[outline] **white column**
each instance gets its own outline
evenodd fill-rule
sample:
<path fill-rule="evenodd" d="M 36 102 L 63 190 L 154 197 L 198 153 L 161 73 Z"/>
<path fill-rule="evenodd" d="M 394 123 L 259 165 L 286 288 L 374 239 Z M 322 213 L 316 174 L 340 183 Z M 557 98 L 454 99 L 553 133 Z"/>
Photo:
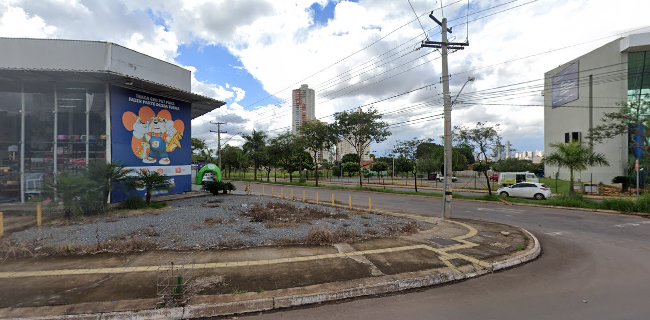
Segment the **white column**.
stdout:
<path fill-rule="evenodd" d="M 20 153 L 20 198 L 22 203 L 26 202 L 25 201 L 25 159 L 24 161 L 25 154 L 25 101 L 24 82 L 21 85 L 21 138 L 20 142 L 21 146 Z"/>
<path fill-rule="evenodd" d="M 105 108 L 106 128 L 105 132 L 106 136 L 106 162 L 110 164 L 112 160 L 111 139 L 112 139 L 111 134 L 111 126 L 110 91 L 110 87 L 108 81 L 105 84 Z"/>
<path fill-rule="evenodd" d="M 53 171 L 54 181 L 56 182 L 58 171 L 58 138 L 57 140 L 58 132 L 58 89 L 56 84 L 54 84 L 54 108 L 53 112 L 54 116 L 53 131 Z"/>

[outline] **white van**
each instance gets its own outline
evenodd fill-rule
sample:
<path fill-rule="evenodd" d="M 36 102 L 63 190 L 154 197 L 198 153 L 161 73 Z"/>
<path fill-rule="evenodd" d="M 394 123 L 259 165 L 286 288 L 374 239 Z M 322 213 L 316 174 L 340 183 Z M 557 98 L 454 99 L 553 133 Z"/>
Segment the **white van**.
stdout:
<path fill-rule="evenodd" d="M 508 185 L 512 185 L 516 183 L 525 182 L 539 182 L 539 180 L 534 173 L 526 172 L 501 172 L 498 179 L 498 184 L 506 186 Z"/>

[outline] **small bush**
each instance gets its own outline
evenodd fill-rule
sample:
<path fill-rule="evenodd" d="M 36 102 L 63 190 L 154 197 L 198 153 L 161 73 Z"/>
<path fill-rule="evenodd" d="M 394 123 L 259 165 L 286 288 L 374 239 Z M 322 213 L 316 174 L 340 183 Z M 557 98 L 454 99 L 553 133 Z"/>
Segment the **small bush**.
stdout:
<path fill-rule="evenodd" d="M 644 194 L 637 200 L 636 205 L 636 209 L 635 211 L 639 212 L 650 213 L 650 194 Z"/>
<path fill-rule="evenodd" d="M 317 228 L 318 229 L 311 229 L 305 239 L 305 244 L 318 245 L 329 245 L 337 242 L 337 238 L 334 233 L 329 230 Z"/>
<path fill-rule="evenodd" d="M 205 185 L 205 189 L 214 195 L 218 195 L 220 192 L 220 191 L 224 190 L 224 183 L 220 181 L 214 181 L 212 182 L 206 182 Z"/>
<path fill-rule="evenodd" d="M 147 207 L 145 200 L 138 196 L 133 196 L 131 197 L 130 197 L 120 204 L 120 208 L 125 209 L 142 209 Z"/>
<path fill-rule="evenodd" d="M 235 185 L 234 184 L 230 182 L 226 182 L 225 185 L 225 191 L 231 192 L 229 191 L 235 191 L 237 189 Z"/>
<path fill-rule="evenodd" d="M 633 183 L 634 183 L 635 179 L 633 177 L 627 176 L 617 176 L 613 178 L 612 183 L 621 183 L 622 187 L 622 192 L 626 192 L 629 190 L 629 186 Z"/>

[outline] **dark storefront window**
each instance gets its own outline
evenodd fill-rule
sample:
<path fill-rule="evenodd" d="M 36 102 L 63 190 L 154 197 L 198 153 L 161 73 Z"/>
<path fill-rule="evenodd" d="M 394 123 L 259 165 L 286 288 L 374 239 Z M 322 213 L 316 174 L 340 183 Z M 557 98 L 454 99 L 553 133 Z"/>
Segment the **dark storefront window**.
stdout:
<path fill-rule="evenodd" d="M 21 108 L 21 91 L 20 86 L 15 83 L 5 82 L 0 82 L 0 202 L 11 202 L 20 200 L 20 166 Z"/>
<path fill-rule="evenodd" d="M 106 161 L 106 112 L 105 85 L 99 82 L 91 83 L 73 83 L 52 81 L 39 82 L 0 81 L 0 202 L 21 201 L 21 191 L 25 200 L 42 195 L 44 183 L 59 173 L 84 170 L 87 162 L 95 160 Z M 21 165 L 25 170 L 21 178 Z M 21 160 L 21 151 L 24 156 Z"/>

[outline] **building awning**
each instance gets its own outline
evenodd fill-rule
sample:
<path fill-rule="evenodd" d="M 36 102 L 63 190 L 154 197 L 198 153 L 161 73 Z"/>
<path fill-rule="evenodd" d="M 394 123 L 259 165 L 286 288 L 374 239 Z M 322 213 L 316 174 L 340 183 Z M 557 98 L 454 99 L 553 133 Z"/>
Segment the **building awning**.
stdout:
<path fill-rule="evenodd" d="M 179 100 L 191 103 L 192 105 L 191 117 L 194 119 L 222 106 L 226 103 L 225 102 L 208 97 L 147 80 L 124 75 L 108 71 L 83 71 L 61 70 L 23 69 L 0 69 L 0 81 L 31 81 L 38 82 L 67 81 L 90 82 L 107 82 L 113 85 Z"/>

